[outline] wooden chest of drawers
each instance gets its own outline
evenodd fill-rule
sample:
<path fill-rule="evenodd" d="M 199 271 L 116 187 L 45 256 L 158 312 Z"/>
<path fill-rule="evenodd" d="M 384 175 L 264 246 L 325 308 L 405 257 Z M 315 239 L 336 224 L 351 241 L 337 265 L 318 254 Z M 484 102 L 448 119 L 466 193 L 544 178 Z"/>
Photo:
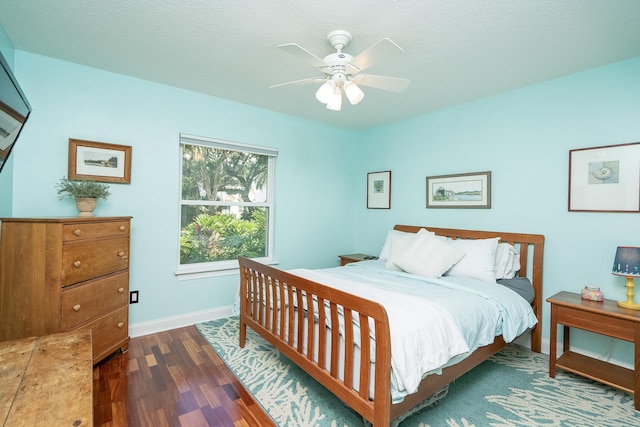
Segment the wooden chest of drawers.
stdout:
<path fill-rule="evenodd" d="M 93 363 L 95 364 L 117 349 L 127 350 L 128 344 L 129 246 L 131 217 L 80 217 L 74 218 L 1 218 L 0 239 L 0 341 L 4 341 L 69 331 L 92 331 Z"/>

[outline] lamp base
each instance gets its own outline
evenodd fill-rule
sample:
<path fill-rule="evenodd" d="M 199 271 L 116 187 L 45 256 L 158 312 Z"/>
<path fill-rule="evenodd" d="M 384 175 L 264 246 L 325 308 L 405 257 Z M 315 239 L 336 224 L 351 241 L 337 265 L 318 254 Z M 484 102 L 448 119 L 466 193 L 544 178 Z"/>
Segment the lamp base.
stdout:
<path fill-rule="evenodd" d="M 632 302 L 631 303 L 624 301 L 619 301 L 617 302 L 618 306 L 625 308 L 637 310 L 640 310 L 640 304 L 639 304 Z"/>
<path fill-rule="evenodd" d="M 626 290 L 627 301 L 618 301 L 618 306 L 629 309 L 640 310 L 640 304 L 635 303 L 634 298 L 634 285 L 632 277 L 626 276 L 626 286 L 627 292 Z"/>

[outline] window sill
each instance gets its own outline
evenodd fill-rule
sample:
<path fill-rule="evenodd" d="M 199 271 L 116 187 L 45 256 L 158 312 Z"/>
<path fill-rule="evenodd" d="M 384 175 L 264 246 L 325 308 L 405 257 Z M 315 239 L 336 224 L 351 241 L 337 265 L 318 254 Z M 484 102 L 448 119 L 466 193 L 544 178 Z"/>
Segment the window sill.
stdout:
<path fill-rule="evenodd" d="M 203 278 L 227 276 L 240 274 L 239 273 L 238 261 L 230 261 L 228 262 L 221 262 L 213 264 L 203 264 L 178 266 L 178 267 L 174 274 L 178 279 L 179 281 L 200 279 Z M 256 258 L 255 260 L 264 264 L 271 265 L 279 264 L 277 260 L 269 258 Z"/>

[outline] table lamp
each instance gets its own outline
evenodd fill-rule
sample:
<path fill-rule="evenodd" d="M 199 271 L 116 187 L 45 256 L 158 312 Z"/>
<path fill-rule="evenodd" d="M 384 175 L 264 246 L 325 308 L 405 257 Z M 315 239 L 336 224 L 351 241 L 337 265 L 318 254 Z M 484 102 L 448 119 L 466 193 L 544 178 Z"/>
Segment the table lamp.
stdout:
<path fill-rule="evenodd" d="M 640 278 L 640 247 L 619 246 L 617 249 L 613 266 L 612 274 L 626 277 L 626 290 L 627 301 L 618 301 L 618 305 L 625 308 L 640 310 L 640 304 L 636 304 L 634 301 L 634 287 L 633 278 Z"/>

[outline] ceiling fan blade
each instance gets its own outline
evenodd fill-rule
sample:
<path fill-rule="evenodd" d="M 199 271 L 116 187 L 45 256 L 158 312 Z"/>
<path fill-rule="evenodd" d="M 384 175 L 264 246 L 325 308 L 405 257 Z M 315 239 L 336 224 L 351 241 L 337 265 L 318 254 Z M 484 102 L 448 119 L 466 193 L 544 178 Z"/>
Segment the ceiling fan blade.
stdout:
<path fill-rule="evenodd" d="M 384 38 L 379 41 L 358 55 L 351 61 L 351 65 L 357 67 L 358 71 L 362 71 L 382 61 L 393 57 L 399 54 L 404 50 L 388 38 Z"/>
<path fill-rule="evenodd" d="M 312 53 L 295 43 L 288 44 L 282 44 L 277 47 L 288 53 L 303 61 L 308 63 L 317 68 L 321 69 L 321 70 L 329 68 L 325 62 L 321 59 Z"/>
<path fill-rule="evenodd" d="M 320 83 L 326 80 L 326 78 L 322 77 L 312 77 L 314 78 L 309 78 L 293 81 L 270 86 L 270 88 L 274 88 L 291 85 L 301 85 L 313 83 Z"/>
<path fill-rule="evenodd" d="M 410 83 L 410 80 L 406 79 L 391 77 L 366 74 L 360 74 L 353 77 L 351 80 L 358 85 L 371 87 L 394 92 L 403 92 Z"/>

